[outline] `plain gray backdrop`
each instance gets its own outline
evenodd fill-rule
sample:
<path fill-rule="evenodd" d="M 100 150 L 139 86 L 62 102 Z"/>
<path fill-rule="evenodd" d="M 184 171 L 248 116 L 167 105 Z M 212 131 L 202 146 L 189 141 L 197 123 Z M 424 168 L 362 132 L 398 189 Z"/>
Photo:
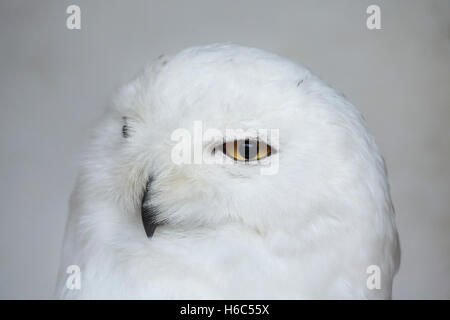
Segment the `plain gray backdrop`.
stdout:
<path fill-rule="evenodd" d="M 53 292 L 67 213 L 67 203 L 77 172 L 77 165 L 90 130 L 102 114 L 115 90 L 135 75 L 145 63 L 164 53 L 174 53 L 188 46 L 220 42 L 230 42 L 262 48 L 288 57 L 305 65 L 341 92 L 363 112 L 387 163 L 402 247 L 402 259 L 400 271 L 394 282 L 394 298 L 450 298 L 450 0 L 366 1 L 224 1 L 34 1 L 0 0 L 0 152 L 0 298 L 50 298 Z M 74 3 L 81 7 L 81 30 L 67 30 L 66 25 L 66 7 Z M 366 9 L 371 3 L 381 6 L 381 30 L 368 30 Z"/>

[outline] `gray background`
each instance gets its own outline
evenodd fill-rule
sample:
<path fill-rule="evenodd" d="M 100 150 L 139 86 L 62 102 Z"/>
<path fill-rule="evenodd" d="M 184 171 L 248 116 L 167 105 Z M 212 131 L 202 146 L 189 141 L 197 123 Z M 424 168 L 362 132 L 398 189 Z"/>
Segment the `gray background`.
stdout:
<path fill-rule="evenodd" d="M 163 53 L 174 53 L 188 46 L 228 41 L 273 51 L 302 63 L 345 94 L 365 115 L 387 162 L 402 246 L 402 266 L 394 284 L 394 298 L 450 298 L 450 142 L 450 1 L 375 1 L 154 1 L 36 1 L 0 0 L 0 151 L 0 298 L 49 298 L 53 291 L 67 212 L 67 201 L 74 182 L 81 151 L 90 129 L 102 113 L 115 89 L 128 80 L 148 61 Z M 67 31 L 65 9 L 70 4 L 79 4 L 82 11 L 82 30 Z M 366 9 L 369 4 L 381 5 L 382 30 L 369 31 L 366 27 Z"/>

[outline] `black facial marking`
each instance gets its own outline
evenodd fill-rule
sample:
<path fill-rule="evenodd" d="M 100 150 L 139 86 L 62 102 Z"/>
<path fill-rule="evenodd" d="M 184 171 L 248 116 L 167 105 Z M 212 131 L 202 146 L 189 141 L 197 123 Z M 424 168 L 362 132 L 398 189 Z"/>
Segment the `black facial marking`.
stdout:
<path fill-rule="evenodd" d="M 128 138 L 129 135 L 128 132 L 127 118 L 126 117 L 122 117 L 124 123 L 122 127 L 122 135 L 124 138 Z"/>
<path fill-rule="evenodd" d="M 304 79 L 300 80 L 297 82 L 297 87 L 298 87 L 303 83 Z"/>
<path fill-rule="evenodd" d="M 141 214 L 144 228 L 148 238 L 151 238 L 156 228 L 160 223 L 157 222 L 156 218 L 159 213 L 159 211 L 156 206 L 151 205 L 151 196 L 150 187 L 153 179 L 150 176 L 144 192 L 141 208 Z"/>

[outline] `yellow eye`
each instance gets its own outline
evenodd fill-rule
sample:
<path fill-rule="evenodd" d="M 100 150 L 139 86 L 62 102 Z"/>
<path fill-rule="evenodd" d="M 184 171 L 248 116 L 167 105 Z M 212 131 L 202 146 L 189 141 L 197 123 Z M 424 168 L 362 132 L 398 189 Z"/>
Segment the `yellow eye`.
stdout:
<path fill-rule="evenodd" d="M 223 153 L 227 155 L 235 160 L 240 161 L 249 161 L 258 160 L 262 159 L 271 155 L 271 146 L 264 143 L 260 141 L 256 140 L 244 139 L 246 140 L 236 140 L 223 144 Z"/>

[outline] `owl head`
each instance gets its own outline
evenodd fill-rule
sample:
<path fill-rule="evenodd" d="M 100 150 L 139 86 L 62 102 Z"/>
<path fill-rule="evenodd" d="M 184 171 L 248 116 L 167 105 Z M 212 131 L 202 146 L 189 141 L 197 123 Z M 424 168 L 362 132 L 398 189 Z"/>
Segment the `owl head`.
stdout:
<path fill-rule="evenodd" d="M 338 270 L 349 269 L 348 275 L 364 279 L 367 266 L 375 264 L 382 267 L 384 285 L 389 296 L 393 276 L 398 266 L 398 240 L 384 162 L 362 116 L 351 103 L 304 67 L 280 56 L 257 49 L 228 44 L 216 44 L 189 48 L 171 57 L 161 56 L 134 80 L 119 91 L 103 121 L 97 126 L 72 198 L 72 219 L 76 217 L 78 229 L 73 238 L 86 239 L 131 251 L 139 244 L 175 237 L 201 236 L 203 230 L 220 230 L 228 226 L 237 226 L 266 239 L 281 252 L 323 253 L 317 262 L 318 268 L 325 268 L 328 262 Z M 145 255 L 145 249 L 139 247 L 139 254 Z"/>

